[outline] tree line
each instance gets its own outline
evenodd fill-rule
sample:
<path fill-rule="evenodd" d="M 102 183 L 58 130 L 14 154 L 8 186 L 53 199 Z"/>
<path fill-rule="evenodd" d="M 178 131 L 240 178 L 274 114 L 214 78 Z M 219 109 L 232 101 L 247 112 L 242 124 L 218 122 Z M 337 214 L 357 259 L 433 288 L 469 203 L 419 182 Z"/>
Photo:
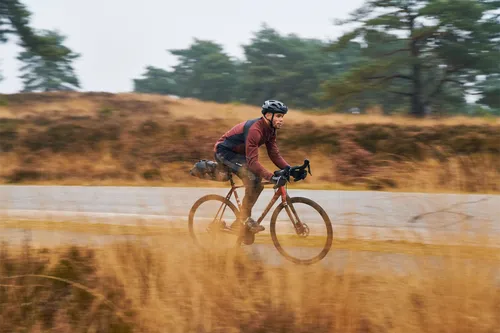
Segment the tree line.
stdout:
<path fill-rule="evenodd" d="M 349 26 L 349 31 L 334 41 L 304 38 L 294 34 L 284 35 L 264 24 L 243 47 L 244 58 L 231 57 L 217 41 L 194 39 L 188 48 L 166 50 L 179 60 L 171 69 L 146 66 L 140 78 L 133 79 L 134 92 L 176 95 L 209 101 L 260 104 L 263 100 L 271 98 L 281 99 L 291 106 L 310 110 L 331 108 L 340 111 L 379 105 L 387 113 L 407 112 L 416 116 L 423 116 L 430 112 L 440 112 L 449 114 L 477 112 L 478 108 L 483 112 L 500 114 L 500 4 L 500 0 L 368 0 L 345 20 L 338 20 L 336 24 Z M 57 31 L 35 31 L 29 27 L 30 12 L 17 0 L 0 0 L 0 42 L 6 42 L 9 34 L 17 34 L 25 50 L 17 57 L 25 64 L 21 69 L 24 91 L 70 90 L 79 88 L 79 82 L 71 62 L 81 56 L 64 46 L 65 37 Z M 477 96 L 476 104 L 466 103 L 469 96 Z"/>
<path fill-rule="evenodd" d="M 17 57 L 23 64 L 20 77 L 23 84 L 23 91 L 43 91 L 66 90 L 73 90 L 80 87 L 80 83 L 72 65 L 73 61 L 81 56 L 74 52 L 69 48 L 64 45 L 65 38 L 59 31 L 43 30 L 39 30 L 33 29 L 30 25 L 30 21 L 31 13 L 21 1 L 17 0 L 0 0 L 0 44 L 8 42 L 13 35 L 17 35 L 19 39 L 19 44 L 23 50 Z M 4 79 L 0 72 L 0 80 Z"/>

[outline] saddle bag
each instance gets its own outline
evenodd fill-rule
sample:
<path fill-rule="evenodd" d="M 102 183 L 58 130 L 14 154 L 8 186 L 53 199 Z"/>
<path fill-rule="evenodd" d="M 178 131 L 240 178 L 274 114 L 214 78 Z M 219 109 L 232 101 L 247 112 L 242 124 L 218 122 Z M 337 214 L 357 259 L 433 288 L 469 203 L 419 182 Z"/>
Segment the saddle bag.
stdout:
<path fill-rule="evenodd" d="M 200 160 L 194 164 L 189 173 L 193 176 L 202 179 L 208 180 L 219 181 L 223 182 L 229 180 L 229 170 L 224 166 L 214 161 L 208 160 L 202 159 L 204 160 Z"/>

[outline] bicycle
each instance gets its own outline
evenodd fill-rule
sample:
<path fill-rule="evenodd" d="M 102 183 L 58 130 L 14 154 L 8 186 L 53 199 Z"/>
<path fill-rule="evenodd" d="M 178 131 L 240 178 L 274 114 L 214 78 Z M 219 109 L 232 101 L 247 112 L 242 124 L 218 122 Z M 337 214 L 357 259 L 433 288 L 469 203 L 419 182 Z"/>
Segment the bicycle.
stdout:
<path fill-rule="evenodd" d="M 279 179 L 273 188 L 275 193 L 257 221 L 260 225 L 277 200 L 281 198 L 281 203 L 275 208 L 270 221 L 270 232 L 273 243 L 279 253 L 287 259 L 297 264 L 302 264 L 306 265 L 316 263 L 327 255 L 332 245 L 333 235 L 332 224 L 325 210 L 318 204 L 309 198 L 301 197 L 289 197 L 286 186 L 290 181 L 291 176 L 297 170 L 305 174 L 306 167 L 308 173 L 312 176 L 310 169 L 310 163 L 306 158 L 303 165 L 285 169 L 275 173 L 279 173 Z M 240 247 L 242 243 L 249 245 L 253 244 L 255 240 L 255 234 L 250 231 L 242 223 L 237 223 L 241 204 L 236 190 L 244 185 L 236 186 L 230 169 L 226 168 L 231 187 L 225 197 L 215 194 L 208 194 L 198 199 L 190 209 L 188 222 L 190 235 L 198 246 L 203 247 L 195 235 L 195 226 L 194 217 L 202 205 L 208 202 L 216 202 L 220 205 L 214 218 L 210 218 L 206 228 L 213 242 L 218 234 L 228 234 L 237 236 L 235 246 Z M 286 235 L 285 240 L 307 239 L 310 235 L 312 225 L 308 225 L 299 217 L 296 207 L 300 204 L 313 208 L 313 212 L 319 213 L 320 219 L 326 228 L 326 237 L 322 236 L 309 240 L 314 245 L 321 244 L 319 253 L 308 259 L 302 259 L 284 249 L 283 244 L 287 243 L 278 239 L 277 225 L 279 215 L 284 209 L 292 225 L 292 232 Z M 223 217 L 227 208 L 233 213 L 236 219 L 229 228 Z M 236 206 L 231 200 L 233 193 L 236 200 Z M 262 185 L 269 185 L 274 183 L 263 181 Z M 314 223 L 315 228 L 322 223 Z"/>

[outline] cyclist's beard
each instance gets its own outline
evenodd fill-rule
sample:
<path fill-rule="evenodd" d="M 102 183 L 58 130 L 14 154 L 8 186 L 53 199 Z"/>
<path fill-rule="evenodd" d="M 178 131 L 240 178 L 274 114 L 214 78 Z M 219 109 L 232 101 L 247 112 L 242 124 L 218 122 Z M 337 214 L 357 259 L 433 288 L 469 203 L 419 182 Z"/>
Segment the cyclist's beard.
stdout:
<path fill-rule="evenodd" d="M 271 117 L 271 119 L 267 119 L 267 122 L 268 120 L 270 126 L 275 130 L 279 129 L 283 126 L 283 122 L 279 123 L 281 122 L 277 121 L 274 117 Z"/>
<path fill-rule="evenodd" d="M 283 121 L 275 120 L 273 126 L 276 129 L 280 129 L 283 125 Z"/>

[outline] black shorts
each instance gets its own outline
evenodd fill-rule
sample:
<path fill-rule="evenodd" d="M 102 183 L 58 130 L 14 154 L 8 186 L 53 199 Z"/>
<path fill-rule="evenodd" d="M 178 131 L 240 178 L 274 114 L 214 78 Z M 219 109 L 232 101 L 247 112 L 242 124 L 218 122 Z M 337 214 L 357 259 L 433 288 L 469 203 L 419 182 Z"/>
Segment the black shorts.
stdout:
<path fill-rule="evenodd" d="M 260 182 L 262 179 L 247 169 L 246 156 L 232 151 L 218 145 L 214 156 L 217 162 L 221 163 L 230 168 L 230 170 L 241 178 L 243 177 L 247 177 L 251 180 Z"/>

